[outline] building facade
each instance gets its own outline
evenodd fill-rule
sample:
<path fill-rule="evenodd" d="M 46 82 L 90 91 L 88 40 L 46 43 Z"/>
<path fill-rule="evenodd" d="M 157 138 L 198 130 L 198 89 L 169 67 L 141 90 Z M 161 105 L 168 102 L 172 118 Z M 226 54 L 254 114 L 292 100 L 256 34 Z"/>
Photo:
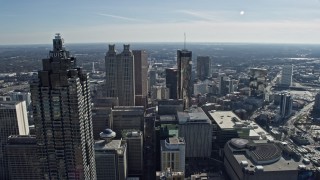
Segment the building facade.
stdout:
<path fill-rule="evenodd" d="M 283 86 L 288 86 L 286 87 L 292 86 L 292 80 L 293 66 L 291 65 L 286 65 L 282 67 L 281 78 L 281 82 L 279 83 Z"/>
<path fill-rule="evenodd" d="M 120 106 L 135 106 L 135 73 L 134 57 L 132 52 L 130 49 L 130 45 L 124 45 L 123 51 L 118 55 L 115 49 L 115 45 L 109 45 L 109 49 L 105 56 L 106 76 L 106 97 L 118 97 Z"/>
<path fill-rule="evenodd" d="M 286 180 L 301 179 L 315 179 L 313 174 L 312 167 L 311 163 L 307 163 L 300 159 L 295 157 L 295 153 L 287 147 L 285 143 L 281 142 L 272 142 L 264 140 L 251 141 L 244 139 L 236 138 L 232 139 L 225 144 L 224 151 L 224 163 L 226 171 L 228 175 L 231 180 L 257 180 L 282 179 Z"/>
<path fill-rule="evenodd" d="M 115 106 L 112 110 L 112 114 L 113 116 L 112 121 L 112 126 L 111 128 L 116 132 L 117 136 L 117 137 L 121 137 L 121 131 L 124 130 L 136 129 L 142 131 L 143 131 L 144 127 L 144 107 L 142 106 Z"/>
<path fill-rule="evenodd" d="M 69 52 L 65 48 L 60 34 L 56 34 L 55 39 L 53 39 L 53 49 L 49 53 L 49 57 L 42 60 L 43 69 L 38 72 L 38 78 L 33 81 L 30 86 L 35 127 L 41 171 L 42 175 L 41 179 L 61 179 L 76 180 L 81 179 L 90 180 L 96 178 L 95 164 L 93 144 L 92 124 L 91 115 L 91 100 L 89 86 L 89 79 L 88 74 L 82 72 L 82 69 L 76 66 L 76 58 L 72 57 Z"/>
<path fill-rule="evenodd" d="M 198 56 L 197 59 L 197 78 L 202 81 L 209 77 L 210 75 L 211 61 L 209 56 Z"/>
<path fill-rule="evenodd" d="M 146 51 L 144 50 L 133 50 L 134 59 L 135 75 L 135 95 L 138 96 L 146 97 L 148 94 L 148 55 Z M 135 104 L 138 105 L 142 105 L 140 104 Z M 136 103 L 138 102 L 136 99 Z"/>
<path fill-rule="evenodd" d="M 10 179 L 13 180 L 41 180 L 40 170 L 39 167 L 39 163 L 37 155 L 35 152 L 37 152 L 37 143 L 36 138 L 35 136 L 23 135 L 13 135 L 8 137 L 8 142 L 6 146 L 6 153 L 8 160 L 8 171 L 10 175 Z"/>
<path fill-rule="evenodd" d="M 185 50 L 178 50 L 177 53 L 177 60 L 178 74 L 177 78 L 178 80 L 177 85 L 178 83 L 178 91 L 177 98 L 179 99 L 183 99 L 184 101 L 184 108 L 186 109 L 190 107 L 191 103 L 191 96 L 192 84 L 191 80 L 192 70 L 192 52 L 184 49 Z"/>
<path fill-rule="evenodd" d="M 142 178 L 143 172 L 143 134 L 141 131 L 137 130 L 130 130 L 122 132 L 123 136 L 122 136 L 125 141 L 126 141 L 127 145 L 127 149 L 128 155 L 127 154 L 128 166 L 128 176 L 131 177 L 138 177 Z"/>
<path fill-rule="evenodd" d="M 173 138 L 167 138 L 166 140 L 162 140 L 160 141 L 161 151 L 161 171 L 166 171 L 168 167 L 169 169 L 170 167 L 173 172 L 185 172 L 185 142 L 183 138 L 171 137 Z"/>
<path fill-rule="evenodd" d="M 177 84 L 177 80 L 178 70 L 174 68 L 168 68 L 170 69 L 166 69 L 166 87 L 169 88 L 169 98 L 172 99 L 177 99 L 177 88 L 178 90 Z"/>
<path fill-rule="evenodd" d="M 280 113 L 279 111 L 281 118 L 285 118 L 290 116 L 292 112 L 292 108 L 293 100 L 291 95 L 286 93 L 282 93 L 280 96 Z"/>
<path fill-rule="evenodd" d="M 206 114 L 201 110 L 196 109 L 199 111 L 189 112 L 191 113 L 183 112 L 178 112 L 177 115 L 179 122 L 179 137 L 184 137 L 185 143 L 185 157 L 188 158 L 208 158 L 211 156 L 212 142 L 212 126 L 211 122 Z"/>
<path fill-rule="evenodd" d="M 9 135 L 28 135 L 29 133 L 29 128 L 27 114 L 27 110 L 25 101 L 20 102 L 18 101 L 4 101 L 0 103 L 0 179 L 6 180 L 9 179 L 8 168 L 7 163 L 8 161 L 6 153 L 6 146 L 8 139 Z"/>
<path fill-rule="evenodd" d="M 96 166 L 97 176 L 97 180 L 126 180 L 128 172 L 127 171 L 127 146 L 125 141 L 119 140 L 114 140 L 116 133 L 110 129 L 106 129 L 100 133 L 100 138 L 103 140 L 96 141 L 94 146 L 95 152 Z"/>

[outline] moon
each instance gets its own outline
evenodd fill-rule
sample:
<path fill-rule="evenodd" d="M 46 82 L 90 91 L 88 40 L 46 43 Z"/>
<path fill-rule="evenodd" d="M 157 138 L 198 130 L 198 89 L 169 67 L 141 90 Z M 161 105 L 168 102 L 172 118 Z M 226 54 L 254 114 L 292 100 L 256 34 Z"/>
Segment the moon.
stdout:
<path fill-rule="evenodd" d="M 244 11 L 240 11 L 240 15 L 244 15 L 246 13 Z"/>

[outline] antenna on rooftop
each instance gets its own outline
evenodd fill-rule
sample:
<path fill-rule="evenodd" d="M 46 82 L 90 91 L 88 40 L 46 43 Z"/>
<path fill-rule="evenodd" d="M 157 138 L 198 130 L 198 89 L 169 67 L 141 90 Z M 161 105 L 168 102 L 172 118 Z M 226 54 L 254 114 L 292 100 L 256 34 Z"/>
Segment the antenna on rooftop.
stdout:
<path fill-rule="evenodd" d="M 184 33 L 184 49 L 186 49 L 186 33 Z"/>

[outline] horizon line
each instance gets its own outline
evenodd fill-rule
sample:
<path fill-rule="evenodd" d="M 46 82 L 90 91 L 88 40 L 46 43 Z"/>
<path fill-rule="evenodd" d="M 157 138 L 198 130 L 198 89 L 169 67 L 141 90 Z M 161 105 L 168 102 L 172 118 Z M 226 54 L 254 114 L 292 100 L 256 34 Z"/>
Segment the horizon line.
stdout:
<path fill-rule="evenodd" d="M 270 45 L 320 45 L 320 41 L 319 43 L 293 42 L 214 42 L 194 41 L 190 41 L 192 42 L 188 42 L 188 44 L 232 44 L 247 45 L 251 44 Z M 143 41 L 137 42 L 139 41 L 133 42 L 134 41 L 128 42 L 123 41 L 120 41 L 116 42 L 75 42 L 65 43 L 65 45 L 71 44 L 70 45 L 90 44 L 184 44 L 184 42 L 166 41 L 153 41 L 155 42 L 149 41 Z M 0 44 L 0 46 L 20 46 L 39 45 L 53 45 L 50 43 L 14 43 L 12 44 Z"/>

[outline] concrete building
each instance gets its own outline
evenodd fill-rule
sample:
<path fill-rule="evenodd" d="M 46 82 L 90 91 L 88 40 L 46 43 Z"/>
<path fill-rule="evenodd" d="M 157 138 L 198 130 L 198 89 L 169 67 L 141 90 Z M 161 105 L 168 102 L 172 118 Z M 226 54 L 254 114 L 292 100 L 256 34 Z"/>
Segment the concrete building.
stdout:
<path fill-rule="evenodd" d="M 193 85 L 194 93 L 192 94 L 197 95 L 203 95 L 209 92 L 208 89 L 209 83 L 204 81 L 200 81 L 202 82 L 198 82 Z"/>
<path fill-rule="evenodd" d="M 38 157 L 37 156 L 37 143 L 36 138 L 35 136 L 23 135 L 12 135 L 8 137 L 8 142 L 6 146 L 6 154 L 8 162 L 8 172 L 11 180 L 41 180 Z"/>
<path fill-rule="evenodd" d="M 211 122 L 208 117 L 199 107 L 190 112 L 178 112 L 177 117 L 179 121 L 179 137 L 183 137 L 185 141 L 185 158 L 208 158 L 211 156 L 212 142 L 212 126 Z"/>
<path fill-rule="evenodd" d="M 191 103 L 191 97 L 192 91 L 191 93 L 192 87 L 191 79 L 192 71 L 192 52 L 185 49 L 183 50 L 178 50 L 177 53 L 177 59 L 178 75 L 177 77 L 178 81 L 177 86 L 178 84 L 178 99 L 183 99 L 184 101 L 184 108 L 186 109 L 190 107 Z"/>
<path fill-rule="evenodd" d="M 293 100 L 290 94 L 286 93 L 282 93 L 280 96 L 280 110 L 279 115 L 280 113 L 281 118 L 285 118 L 290 116 L 292 112 L 292 108 Z"/>
<path fill-rule="evenodd" d="M 128 176 L 131 177 L 137 177 L 142 178 L 143 172 L 143 135 L 141 131 L 137 130 L 130 130 L 126 131 L 123 131 L 122 134 L 123 139 L 125 140 L 127 144 L 127 148 L 128 156 L 127 155 L 128 163 Z"/>
<path fill-rule="evenodd" d="M 250 78 L 249 87 L 250 89 L 249 96 L 260 97 L 264 95 L 265 89 L 267 85 L 267 71 L 266 69 L 256 68 L 251 68 L 249 74 Z"/>
<path fill-rule="evenodd" d="M 246 139 L 258 140 L 263 139 L 273 140 L 274 138 L 257 124 L 255 122 L 242 120 L 236 115 L 231 111 L 214 111 L 214 110 L 209 112 L 210 118 L 211 120 L 212 118 L 213 128 L 213 134 L 212 132 L 213 138 L 213 144 L 218 146 L 215 148 L 223 148 L 226 142 L 227 142 L 233 138 L 238 138 L 238 137 Z"/>
<path fill-rule="evenodd" d="M 152 69 L 149 70 L 149 80 L 148 78 L 149 82 L 149 91 L 151 91 L 152 87 L 156 85 L 157 78 L 157 74 L 156 70 L 152 68 Z"/>
<path fill-rule="evenodd" d="M 29 133 L 29 128 L 27 114 L 27 110 L 25 101 L 20 102 L 18 101 L 4 101 L 0 103 L 0 179 L 6 180 L 10 179 L 8 175 L 8 169 L 7 162 L 8 162 L 5 148 L 8 141 L 8 137 L 11 135 L 28 135 Z"/>
<path fill-rule="evenodd" d="M 95 162 L 94 156 L 91 111 L 91 99 L 89 87 L 89 75 L 82 72 L 82 69 L 76 66 L 76 58 L 72 57 L 63 45 L 63 40 L 59 34 L 57 34 L 53 40 L 53 49 L 49 53 L 49 57 L 42 60 L 43 70 L 38 71 L 38 79 L 34 80 L 30 85 L 33 113 L 37 143 L 39 150 L 39 157 L 42 176 L 42 179 L 96 179 Z"/>
<path fill-rule="evenodd" d="M 287 87 L 292 86 L 292 82 L 293 66 L 291 65 L 286 65 L 282 67 L 281 78 L 280 84 L 281 86 L 285 86 Z"/>
<path fill-rule="evenodd" d="M 159 100 L 158 103 L 158 114 L 161 115 L 174 115 L 178 112 L 176 111 L 183 111 L 183 100 L 176 100 L 170 99 L 168 100 Z"/>
<path fill-rule="evenodd" d="M 210 71 L 211 65 L 211 61 L 209 56 L 198 56 L 197 59 L 197 78 L 202 81 L 209 77 L 210 76 L 212 75 L 210 73 L 211 69 Z"/>
<path fill-rule="evenodd" d="M 156 180 L 164 180 L 162 179 L 169 180 L 181 180 L 185 179 L 185 173 L 183 172 L 173 172 L 171 168 L 168 168 L 164 171 L 157 171 L 156 174 Z"/>
<path fill-rule="evenodd" d="M 165 99 L 169 99 L 169 88 L 162 86 L 153 86 L 151 89 L 151 98 L 155 100 L 155 99 L 160 100 Z"/>
<path fill-rule="evenodd" d="M 142 106 L 115 106 L 112 110 L 113 119 L 112 126 L 111 128 L 117 133 L 117 137 L 121 137 L 121 131 L 124 130 L 136 129 L 137 130 L 143 131 L 144 127 L 144 107 Z"/>
<path fill-rule="evenodd" d="M 117 106 L 119 105 L 118 100 L 117 98 L 100 97 L 98 98 L 93 99 L 92 116 L 93 136 L 95 140 L 101 139 L 100 138 L 100 132 L 107 128 L 111 128 L 113 126 L 112 123 L 113 122 L 112 117 L 113 119 L 112 112 L 112 107 Z"/>
<path fill-rule="evenodd" d="M 96 166 L 97 176 L 97 180 L 125 180 L 127 177 L 127 146 L 125 142 L 121 140 L 113 140 L 113 138 L 117 135 L 110 129 L 105 129 L 104 131 L 100 133 L 100 135 L 103 140 L 96 141 L 94 146 L 95 154 Z"/>
<path fill-rule="evenodd" d="M 307 177 L 313 176 L 312 173 L 314 172 L 311 170 L 312 164 L 306 162 L 292 157 L 286 153 L 287 149 L 285 143 L 279 142 L 269 142 L 265 140 L 258 140 L 254 141 L 243 139 L 234 138 L 225 144 L 224 151 L 224 163 L 226 171 L 229 176 L 230 180 L 262 180 L 279 179 L 287 180 L 300 179 L 301 175 L 307 175 L 302 179 L 308 179 Z"/>
<path fill-rule="evenodd" d="M 136 106 L 141 106 L 145 104 L 141 103 L 140 102 L 140 96 L 144 97 L 145 98 L 148 94 L 148 55 L 146 51 L 144 50 L 133 50 L 134 59 L 135 77 L 135 94 L 136 98 L 135 103 Z"/>
<path fill-rule="evenodd" d="M 234 81 L 230 80 L 230 78 L 224 75 L 221 75 L 219 78 L 219 94 L 223 96 L 233 92 L 234 91 L 233 82 Z"/>
<path fill-rule="evenodd" d="M 109 49 L 105 57 L 106 75 L 106 97 L 118 97 L 120 106 L 135 106 L 135 76 L 134 55 L 130 49 L 130 45 L 124 45 L 123 51 L 118 55 L 115 49 L 115 45 L 109 45 Z"/>
<path fill-rule="evenodd" d="M 167 138 L 166 140 L 162 140 L 160 141 L 161 151 L 161 171 L 165 171 L 168 169 L 166 168 L 171 168 L 173 172 L 185 172 L 185 142 L 183 138 L 171 137 L 173 138 Z"/>

